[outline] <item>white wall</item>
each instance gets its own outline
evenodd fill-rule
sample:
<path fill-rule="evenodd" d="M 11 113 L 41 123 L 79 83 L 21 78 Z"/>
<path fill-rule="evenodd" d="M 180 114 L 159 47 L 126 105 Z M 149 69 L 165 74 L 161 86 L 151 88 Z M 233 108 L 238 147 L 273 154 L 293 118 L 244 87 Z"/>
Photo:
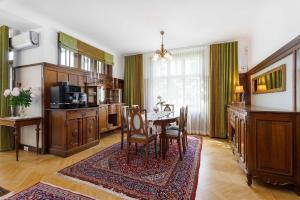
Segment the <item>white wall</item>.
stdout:
<path fill-rule="evenodd" d="M 38 47 L 29 49 L 20 50 L 15 52 L 15 57 L 14 66 L 28 65 L 31 64 L 43 62 L 48 62 L 53 64 L 57 64 L 58 60 L 58 56 L 57 37 L 57 31 L 51 28 L 47 28 L 43 27 L 45 28 L 41 28 L 33 30 L 39 33 L 39 39 L 40 43 Z"/>
<path fill-rule="evenodd" d="M 294 56 L 290 55 L 273 64 L 266 68 L 251 76 L 251 80 L 256 77 L 279 66 L 283 64 L 286 64 L 286 91 L 273 93 L 257 94 L 251 94 L 251 101 L 252 105 L 271 108 L 287 110 L 293 110 L 293 95 L 294 91 L 293 84 L 294 79 L 293 72 L 293 57 Z"/>
<path fill-rule="evenodd" d="M 261 1 L 258 5 L 258 9 L 254 16 L 256 22 L 254 27 L 251 33 L 251 47 L 249 63 L 250 69 L 259 63 L 300 34 L 300 20 L 299 13 L 300 1 L 295 0 L 292 4 L 285 0 L 278 0 L 274 1 L 270 0 L 265 2 Z"/>
<path fill-rule="evenodd" d="M 246 73 L 248 70 L 249 61 L 248 63 L 249 56 L 250 44 L 250 40 L 245 38 L 243 39 L 239 39 L 238 42 L 238 69 L 239 73 Z"/>
<path fill-rule="evenodd" d="M 23 68 L 20 68 L 16 70 L 15 79 L 15 81 L 21 83 L 21 87 L 24 88 L 28 88 L 30 87 L 34 89 L 37 95 L 36 99 L 32 100 L 31 106 L 25 109 L 25 114 L 28 116 L 42 116 L 42 103 L 41 99 L 42 73 L 42 68 L 41 64 L 36 66 L 27 67 Z M 21 130 L 21 138 L 20 143 L 22 144 L 36 147 L 36 134 L 35 130 L 36 126 L 26 126 L 28 127 L 23 127 Z M 41 131 L 40 132 L 40 136 L 39 147 L 42 147 L 41 139 L 42 127 L 40 126 Z"/>
<path fill-rule="evenodd" d="M 114 63 L 115 63 L 113 67 L 113 77 L 115 78 L 124 79 L 124 56 L 122 55 L 117 54 L 115 55 L 114 56 Z"/>

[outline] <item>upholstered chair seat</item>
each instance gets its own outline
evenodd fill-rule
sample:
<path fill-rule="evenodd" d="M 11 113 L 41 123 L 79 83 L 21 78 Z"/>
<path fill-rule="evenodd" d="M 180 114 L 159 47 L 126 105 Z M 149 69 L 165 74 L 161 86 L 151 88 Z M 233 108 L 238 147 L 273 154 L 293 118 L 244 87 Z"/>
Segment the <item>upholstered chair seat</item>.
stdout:
<path fill-rule="evenodd" d="M 175 125 L 171 124 L 173 125 L 167 127 L 167 130 L 179 130 L 179 125 Z"/>
<path fill-rule="evenodd" d="M 178 137 L 178 130 L 166 130 L 166 133 L 167 137 Z M 184 133 L 180 132 L 180 136 Z"/>
<path fill-rule="evenodd" d="M 151 142 L 154 142 L 155 156 L 156 158 L 157 156 L 157 135 L 153 133 L 152 128 L 148 126 L 147 119 L 147 111 L 144 109 L 133 108 L 133 109 L 128 110 L 127 115 L 128 128 L 127 141 L 127 148 L 126 152 L 127 158 L 127 162 L 129 165 L 129 161 L 130 147 L 131 143 L 136 143 L 136 154 L 137 152 L 137 144 L 142 144 L 144 145 L 145 153 L 145 163 L 147 166 L 148 162 L 149 153 L 150 151 L 149 146 Z"/>

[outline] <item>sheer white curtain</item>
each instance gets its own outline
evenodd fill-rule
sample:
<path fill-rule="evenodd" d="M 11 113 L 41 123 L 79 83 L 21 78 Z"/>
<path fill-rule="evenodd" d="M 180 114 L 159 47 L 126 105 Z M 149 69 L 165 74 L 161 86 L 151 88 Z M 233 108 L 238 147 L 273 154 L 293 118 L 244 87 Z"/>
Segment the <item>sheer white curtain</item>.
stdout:
<path fill-rule="evenodd" d="M 172 50 L 173 60 L 165 62 L 157 61 L 152 61 L 152 54 L 144 54 L 144 72 L 145 94 L 145 107 L 151 111 L 158 101 L 156 96 L 161 96 L 166 103 L 175 104 L 175 111 L 179 112 L 180 107 L 183 106 L 188 105 L 189 110 L 188 119 L 188 129 L 189 133 L 207 135 L 209 127 L 209 46 L 205 46 L 201 47 Z"/>

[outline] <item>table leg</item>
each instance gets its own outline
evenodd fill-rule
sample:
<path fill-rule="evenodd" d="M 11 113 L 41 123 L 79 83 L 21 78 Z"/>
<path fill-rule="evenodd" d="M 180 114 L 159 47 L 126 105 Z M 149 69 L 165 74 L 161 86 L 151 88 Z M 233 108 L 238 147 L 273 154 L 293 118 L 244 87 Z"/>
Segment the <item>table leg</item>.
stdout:
<path fill-rule="evenodd" d="M 20 136 L 20 127 L 16 126 L 18 127 L 15 127 L 15 142 L 16 156 L 16 161 L 20 160 L 18 159 L 19 155 L 19 150 Z"/>
<path fill-rule="evenodd" d="M 162 144 L 162 155 L 163 161 L 165 159 L 166 151 L 166 136 L 165 138 L 166 131 L 165 126 L 163 123 L 161 126 L 161 130 Z"/>
<path fill-rule="evenodd" d="M 40 128 L 39 127 L 40 123 L 37 123 L 36 132 L 36 149 L 37 147 L 36 153 L 39 154 L 39 134 Z"/>

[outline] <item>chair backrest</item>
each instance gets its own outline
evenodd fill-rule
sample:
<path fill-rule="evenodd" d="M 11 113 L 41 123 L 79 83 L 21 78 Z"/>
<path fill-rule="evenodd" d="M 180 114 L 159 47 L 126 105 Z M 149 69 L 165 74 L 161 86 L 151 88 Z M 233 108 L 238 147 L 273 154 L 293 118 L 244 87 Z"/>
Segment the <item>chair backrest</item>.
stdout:
<path fill-rule="evenodd" d="M 163 111 L 167 111 L 172 112 L 174 111 L 174 104 L 164 104 L 163 107 L 164 105 Z"/>
<path fill-rule="evenodd" d="M 133 105 L 130 107 L 140 109 L 140 106 L 138 105 Z"/>
<path fill-rule="evenodd" d="M 121 106 L 121 129 L 123 130 L 127 129 L 128 125 L 127 118 L 127 109 L 130 107 L 128 106 Z"/>
<path fill-rule="evenodd" d="M 148 139 L 148 132 L 147 115 L 147 111 L 144 109 L 143 109 L 132 108 L 127 110 L 127 119 L 129 127 L 128 132 L 129 137 L 133 134 L 138 134 L 145 135 L 146 139 Z M 144 114 L 144 118 L 143 120 L 143 116 Z"/>
<path fill-rule="evenodd" d="M 180 108 L 179 124 L 178 132 L 178 136 L 180 136 L 180 133 L 183 132 L 185 124 L 184 116 L 185 110 L 185 108 L 183 107 Z"/>
<path fill-rule="evenodd" d="M 187 132 L 187 128 L 188 114 L 188 105 L 186 105 L 184 115 L 184 122 L 185 120 L 184 124 L 183 131 Z"/>

